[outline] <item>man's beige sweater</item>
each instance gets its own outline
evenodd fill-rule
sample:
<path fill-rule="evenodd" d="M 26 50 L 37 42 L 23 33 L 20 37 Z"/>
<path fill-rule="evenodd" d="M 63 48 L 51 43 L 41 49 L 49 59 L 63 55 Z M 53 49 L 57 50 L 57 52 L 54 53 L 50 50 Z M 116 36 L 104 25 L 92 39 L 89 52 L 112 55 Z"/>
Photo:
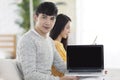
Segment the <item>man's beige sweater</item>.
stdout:
<path fill-rule="evenodd" d="M 45 38 L 41 36 L 34 30 L 31 30 L 25 34 L 21 39 L 18 45 L 17 50 L 17 56 L 18 64 L 20 68 L 20 70 L 22 70 L 24 77 L 25 80 L 59 80 L 59 77 L 55 77 L 51 75 L 51 66 L 54 65 L 55 65 L 55 66 L 59 71 L 64 72 L 66 71 L 66 67 L 63 60 L 60 57 L 58 53 L 55 48 L 53 40 L 48 36 Z"/>

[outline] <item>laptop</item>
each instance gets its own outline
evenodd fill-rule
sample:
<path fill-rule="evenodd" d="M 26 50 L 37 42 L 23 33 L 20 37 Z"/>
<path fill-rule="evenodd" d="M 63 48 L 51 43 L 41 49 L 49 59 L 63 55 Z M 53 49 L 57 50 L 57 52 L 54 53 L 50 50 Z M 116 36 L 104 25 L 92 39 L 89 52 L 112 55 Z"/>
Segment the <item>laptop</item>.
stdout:
<path fill-rule="evenodd" d="M 65 75 L 71 75 L 86 76 L 99 76 L 103 75 L 104 65 L 104 56 L 103 45 L 68 45 L 67 48 L 67 71 Z"/>

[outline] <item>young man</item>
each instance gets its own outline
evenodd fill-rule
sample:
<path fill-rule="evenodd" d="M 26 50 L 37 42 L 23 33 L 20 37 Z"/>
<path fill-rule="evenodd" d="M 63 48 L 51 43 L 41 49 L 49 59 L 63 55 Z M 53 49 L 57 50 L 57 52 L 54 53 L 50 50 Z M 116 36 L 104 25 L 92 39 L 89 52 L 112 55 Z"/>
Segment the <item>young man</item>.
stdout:
<path fill-rule="evenodd" d="M 23 74 L 24 78 L 24 80 L 78 80 L 78 77 L 76 77 L 64 76 L 60 78 L 55 76 L 51 75 L 51 68 L 53 64 L 59 71 L 60 71 L 64 73 L 66 71 L 66 67 L 63 60 L 60 57 L 55 48 L 53 40 L 47 35 L 53 27 L 56 20 L 57 12 L 58 12 L 57 8 L 54 3 L 50 2 L 45 2 L 38 6 L 38 7 L 36 11 L 35 18 L 35 26 L 34 30 L 30 30 L 23 36 L 18 45 L 17 50 L 17 58 L 19 67 Z"/>

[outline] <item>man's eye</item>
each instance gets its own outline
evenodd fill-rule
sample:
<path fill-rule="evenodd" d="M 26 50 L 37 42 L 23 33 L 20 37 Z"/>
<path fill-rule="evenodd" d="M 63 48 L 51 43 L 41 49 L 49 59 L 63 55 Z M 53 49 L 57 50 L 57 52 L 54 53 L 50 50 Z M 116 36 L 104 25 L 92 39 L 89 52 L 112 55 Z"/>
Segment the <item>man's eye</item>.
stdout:
<path fill-rule="evenodd" d="M 44 16 L 41 18 L 45 18 L 44 19 L 48 17 Z"/>
<path fill-rule="evenodd" d="M 54 16 L 52 19 L 51 17 L 51 20 L 55 20 Z"/>

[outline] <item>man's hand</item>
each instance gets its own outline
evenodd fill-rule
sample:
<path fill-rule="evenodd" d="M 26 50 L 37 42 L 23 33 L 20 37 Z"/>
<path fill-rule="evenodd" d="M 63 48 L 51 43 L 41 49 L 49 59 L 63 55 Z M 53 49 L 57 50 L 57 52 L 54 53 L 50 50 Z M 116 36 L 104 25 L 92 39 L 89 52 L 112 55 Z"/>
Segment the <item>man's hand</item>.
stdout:
<path fill-rule="evenodd" d="M 59 79 L 61 80 L 79 80 L 81 78 L 77 76 L 64 76 Z"/>

